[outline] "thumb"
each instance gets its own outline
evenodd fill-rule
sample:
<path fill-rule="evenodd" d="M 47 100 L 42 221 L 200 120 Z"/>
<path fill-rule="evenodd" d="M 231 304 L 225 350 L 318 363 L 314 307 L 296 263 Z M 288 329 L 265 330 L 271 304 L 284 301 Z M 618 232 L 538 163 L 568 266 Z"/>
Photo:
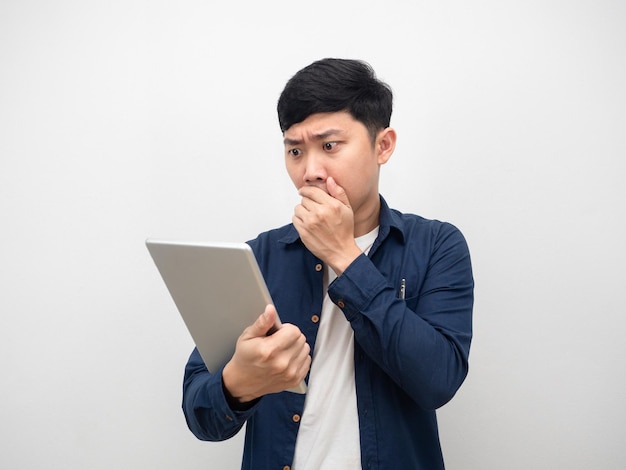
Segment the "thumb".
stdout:
<path fill-rule="evenodd" d="M 327 180 L 327 188 L 329 195 L 333 197 L 341 202 L 345 205 L 350 208 L 350 202 L 344 189 L 336 183 L 336 181 L 330 176 Z"/>
<path fill-rule="evenodd" d="M 267 305 L 264 312 L 259 316 L 251 326 L 246 329 L 246 336 L 250 338 L 257 337 L 263 337 L 267 335 L 275 326 L 277 316 L 275 307 L 272 305 Z"/>

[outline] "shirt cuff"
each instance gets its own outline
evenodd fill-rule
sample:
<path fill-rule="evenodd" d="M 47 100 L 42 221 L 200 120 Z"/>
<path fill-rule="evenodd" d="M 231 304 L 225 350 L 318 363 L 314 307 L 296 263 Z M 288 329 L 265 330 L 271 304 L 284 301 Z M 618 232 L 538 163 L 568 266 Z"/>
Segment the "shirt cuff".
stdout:
<path fill-rule="evenodd" d="M 375 296 L 387 286 L 387 281 L 365 254 L 362 254 L 350 264 L 346 270 L 329 285 L 328 290 L 328 294 L 331 300 L 341 309 L 348 320 L 350 321 L 361 311 L 365 310 Z"/>
<path fill-rule="evenodd" d="M 207 387 L 207 405 L 211 403 L 217 414 L 228 421 L 237 423 L 248 419 L 253 413 L 260 398 L 248 403 L 242 404 L 237 404 L 235 400 L 230 397 L 224 386 L 222 378 L 222 368 L 213 375 L 213 376 Z"/>

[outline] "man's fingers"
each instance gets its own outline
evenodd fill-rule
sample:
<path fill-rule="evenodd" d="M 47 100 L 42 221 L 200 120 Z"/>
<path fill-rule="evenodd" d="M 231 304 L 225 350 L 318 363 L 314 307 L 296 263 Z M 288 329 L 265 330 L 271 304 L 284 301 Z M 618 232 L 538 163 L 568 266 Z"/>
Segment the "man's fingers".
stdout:
<path fill-rule="evenodd" d="M 343 187 L 339 186 L 332 176 L 326 180 L 326 191 L 314 186 L 304 186 L 299 189 L 299 194 L 302 198 L 301 205 L 308 210 L 312 210 L 316 205 L 324 205 L 334 199 L 340 202 L 345 206 L 350 207 L 350 202 Z"/>
<path fill-rule="evenodd" d="M 316 186 L 309 186 L 305 185 L 299 189 L 298 194 L 303 197 L 303 201 L 307 201 L 312 204 L 323 204 L 324 202 L 329 200 L 329 194 L 325 190 L 320 188 Z"/>
<path fill-rule="evenodd" d="M 340 201 L 348 207 L 350 207 L 350 203 L 346 193 L 344 189 L 336 183 L 333 177 L 328 177 L 326 185 L 330 196 L 331 196 Z"/>
<path fill-rule="evenodd" d="M 268 305 L 263 313 L 256 319 L 254 323 L 245 330 L 243 335 L 247 338 L 263 337 L 267 335 L 268 333 L 275 325 L 277 316 L 275 308 L 273 305 Z"/>
<path fill-rule="evenodd" d="M 296 350 L 302 348 L 306 342 L 306 339 L 297 326 L 285 322 L 272 336 L 268 338 L 268 344 L 271 344 L 271 348 L 277 350 L 287 350 L 291 349 Z"/>

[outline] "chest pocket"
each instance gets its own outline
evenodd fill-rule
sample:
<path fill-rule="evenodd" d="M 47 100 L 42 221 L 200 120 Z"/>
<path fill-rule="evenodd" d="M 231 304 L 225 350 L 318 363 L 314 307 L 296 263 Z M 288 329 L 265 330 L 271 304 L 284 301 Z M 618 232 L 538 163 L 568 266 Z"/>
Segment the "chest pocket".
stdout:
<path fill-rule="evenodd" d="M 414 296 L 405 298 L 405 301 L 407 306 L 411 311 L 415 312 L 417 311 L 417 307 L 419 300 L 420 295 L 416 295 Z"/>

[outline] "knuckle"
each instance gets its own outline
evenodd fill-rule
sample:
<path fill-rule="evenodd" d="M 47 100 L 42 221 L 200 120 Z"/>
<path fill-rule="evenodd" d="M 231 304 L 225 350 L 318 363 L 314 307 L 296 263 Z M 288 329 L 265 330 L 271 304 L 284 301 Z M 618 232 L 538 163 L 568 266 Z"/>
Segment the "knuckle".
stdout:
<path fill-rule="evenodd" d="M 273 362 L 273 368 L 275 372 L 275 373 L 285 376 L 283 375 L 288 375 L 290 367 L 290 363 L 288 359 L 288 358 L 282 356 L 278 358 L 276 358 Z"/>
<path fill-rule="evenodd" d="M 292 365 L 285 371 L 284 376 L 287 382 L 293 385 L 296 385 L 301 379 L 300 380 L 299 368 L 294 365 Z"/>
<path fill-rule="evenodd" d="M 274 355 L 274 350 L 266 344 L 262 344 L 259 348 L 257 352 L 259 361 L 262 363 L 266 363 L 271 362 Z"/>

